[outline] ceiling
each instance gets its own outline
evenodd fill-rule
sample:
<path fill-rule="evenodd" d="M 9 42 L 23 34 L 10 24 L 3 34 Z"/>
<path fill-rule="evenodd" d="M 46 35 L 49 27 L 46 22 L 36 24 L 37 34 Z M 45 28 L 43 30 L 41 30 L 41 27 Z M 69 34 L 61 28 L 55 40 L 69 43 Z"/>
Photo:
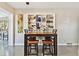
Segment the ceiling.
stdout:
<path fill-rule="evenodd" d="M 33 8 L 79 8 L 79 2 L 30 2 L 29 5 L 26 5 L 26 2 L 8 2 L 9 6 L 10 5 L 16 9 L 20 9 Z"/>

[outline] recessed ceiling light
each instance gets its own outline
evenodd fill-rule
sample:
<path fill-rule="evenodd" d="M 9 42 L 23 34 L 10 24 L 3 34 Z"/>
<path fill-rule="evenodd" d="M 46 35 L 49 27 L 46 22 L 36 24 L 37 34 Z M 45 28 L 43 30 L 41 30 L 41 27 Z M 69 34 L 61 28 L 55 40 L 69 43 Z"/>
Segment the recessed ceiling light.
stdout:
<path fill-rule="evenodd" d="M 26 5 L 29 5 L 29 2 L 26 2 Z"/>

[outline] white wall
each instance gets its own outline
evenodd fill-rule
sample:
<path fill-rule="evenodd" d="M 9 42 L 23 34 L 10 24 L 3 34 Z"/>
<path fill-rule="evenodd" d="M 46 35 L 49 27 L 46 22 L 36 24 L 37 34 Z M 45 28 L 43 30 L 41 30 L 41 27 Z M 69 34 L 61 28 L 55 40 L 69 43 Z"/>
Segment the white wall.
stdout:
<path fill-rule="evenodd" d="M 18 17 L 16 13 L 15 17 L 16 15 L 15 24 L 15 45 L 23 45 L 24 43 L 24 34 L 22 33 L 18 33 L 18 24 L 17 20 L 18 22 Z M 24 19 L 23 18 L 23 20 L 24 20 Z"/>
<path fill-rule="evenodd" d="M 77 31 L 78 23 L 77 25 L 78 16 L 77 18 L 78 14 L 76 10 L 71 10 L 73 11 L 69 10 L 61 10 L 57 12 L 56 13 L 56 27 L 58 31 L 58 44 L 62 45 L 62 44 L 66 45 L 66 43 L 70 43 L 74 44 L 72 45 L 77 44 L 77 39 L 78 41 L 77 36 Z"/>
<path fill-rule="evenodd" d="M 58 31 L 57 32 L 58 33 L 58 45 L 62 45 L 63 44 L 63 45 L 66 45 L 66 43 L 72 43 L 72 44 L 77 44 L 77 40 L 78 40 L 78 35 L 77 35 L 78 33 L 77 32 L 78 32 L 77 26 L 78 27 L 78 22 L 77 21 L 78 21 L 78 15 L 79 15 L 79 13 L 78 13 L 78 9 L 41 9 L 40 7 L 39 9 L 26 9 L 26 10 L 22 10 L 22 12 L 20 12 L 19 9 L 18 12 L 23 13 L 24 12 L 24 15 L 29 14 L 29 13 L 55 13 L 56 14 L 56 27 Z M 24 44 L 24 37 L 23 37 L 23 33 L 20 34 L 16 34 L 16 37 L 15 40 L 16 40 L 16 44 L 20 44 L 21 45 L 22 44 L 23 45 Z M 27 19 L 25 19 L 26 16 L 24 16 L 24 20 L 27 20 Z M 17 24 L 16 24 L 16 28 L 17 28 Z M 24 25 L 25 28 L 26 26 Z M 17 31 L 17 29 L 16 30 Z M 17 20 L 16 20 L 17 21 Z M 27 23 L 26 24 L 27 24 Z M 17 32 L 16 32 L 17 33 Z"/>
<path fill-rule="evenodd" d="M 77 25 L 78 23 L 77 30 L 77 42 L 79 46 L 79 14 L 78 16 Z M 78 48 L 79 48 L 79 47 L 78 46 Z"/>
<path fill-rule="evenodd" d="M 9 35 L 9 45 L 13 46 L 13 14 L 10 14 L 9 17 L 9 31 L 8 29 Z"/>

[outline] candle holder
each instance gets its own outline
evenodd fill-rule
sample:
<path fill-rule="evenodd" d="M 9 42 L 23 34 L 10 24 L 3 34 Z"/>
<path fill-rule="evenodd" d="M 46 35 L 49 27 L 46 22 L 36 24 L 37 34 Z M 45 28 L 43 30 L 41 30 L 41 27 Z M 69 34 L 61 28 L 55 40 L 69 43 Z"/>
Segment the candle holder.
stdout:
<path fill-rule="evenodd" d="M 53 31 L 52 32 L 56 34 L 57 33 L 57 29 L 53 29 Z"/>

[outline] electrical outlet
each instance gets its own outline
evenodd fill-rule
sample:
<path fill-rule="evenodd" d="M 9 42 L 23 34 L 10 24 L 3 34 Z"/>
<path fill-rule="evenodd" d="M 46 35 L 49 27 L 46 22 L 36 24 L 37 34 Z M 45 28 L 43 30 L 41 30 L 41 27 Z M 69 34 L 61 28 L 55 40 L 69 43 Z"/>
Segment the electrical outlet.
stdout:
<path fill-rule="evenodd" d="M 73 44 L 71 43 L 67 43 L 66 42 L 67 46 L 71 46 Z"/>

